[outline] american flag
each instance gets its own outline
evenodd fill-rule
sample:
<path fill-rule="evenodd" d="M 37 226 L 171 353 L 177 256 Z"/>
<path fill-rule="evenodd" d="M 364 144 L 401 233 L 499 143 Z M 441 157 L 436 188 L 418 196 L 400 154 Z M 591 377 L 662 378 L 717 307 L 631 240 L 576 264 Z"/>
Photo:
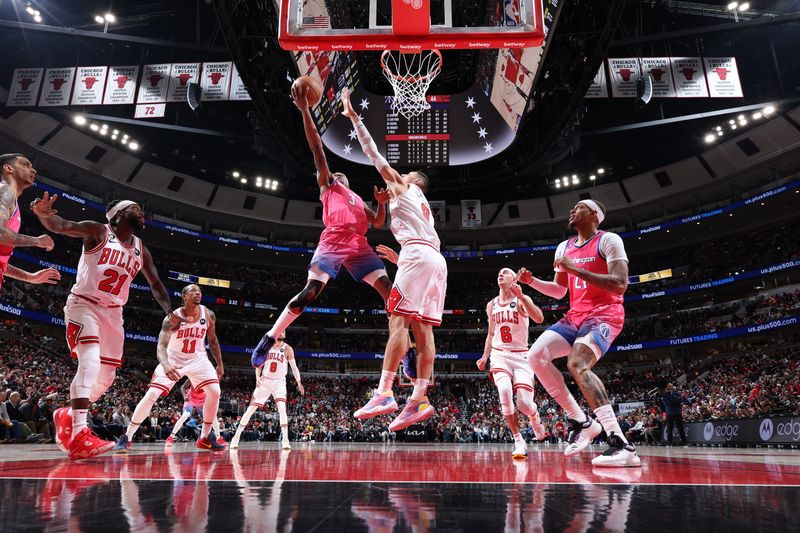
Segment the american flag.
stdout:
<path fill-rule="evenodd" d="M 314 16 L 312 17 L 303 17 L 302 22 L 302 28 L 330 28 L 330 16 Z"/>

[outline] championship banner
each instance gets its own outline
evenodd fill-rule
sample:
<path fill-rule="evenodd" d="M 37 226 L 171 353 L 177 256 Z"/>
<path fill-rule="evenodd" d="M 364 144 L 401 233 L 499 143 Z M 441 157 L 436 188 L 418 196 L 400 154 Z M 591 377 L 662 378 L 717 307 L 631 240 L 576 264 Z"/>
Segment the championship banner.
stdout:
<path fill-rule="evenodd" d="M 247 101 L 251 100 L 250 95 L 235 65 L 234 64 L 230 92 L 230 101 Z"/>
<path fill-rule="evenodd" d="M 203 72 L 200 83 L 202 90 L 201 101 L 215 101 L 228 100 L 231 82 L 232 62 L 210 62 L 203 64 Z"/>
<path fill-rule="evenodd" d="M 652 78 L 653 92 L 653 97 L 676 97 L 675 89 L 673 84 L 672 71 L 670 67 L 670 58 L 666 57 L 656 57 L 654 58 L 642 58 L 643 71 L 645 75 L 649 74 Z"/>
<path fill-rule="evenodd" d="M 167 95 L 167 102 L 187 102 L 187 91 L 190 83 L 199 83 L 200 63 L 181 63 L 172 65 L 168 90 Z"/>
<path fill-rule="evenodd" d="M 9 107 L 30 106 L 35 105 L 36 100 L 42 80 L 43 68 L 20 68 L 14 70 L 8 97 L 5 105 Z"/>
<path fill-rule="evenodd" d="M 432 219 L 436 227 L 443 227 L 446 222 L 446 201 L 429 201 L 429 207 L 430 205 Z"/>
<path fill-rule="evenodd" d="M 95 67 L 78 67 L 76 77 L 74 89 L 71 101 L 71 105 L 98 105 L 102 104 L 104 91 L 108 70 L 108 66 L 97 66 Z"/>
<path fill-rule="evenodd" d="M 706 70 L 706 78 L 708 83 L 709 91 L 711 97 L 717 97 L 730 98 L 743 97 L 742 85 L 740 81 L 736 59 L 732 57 L 725 58 L 704 58 L 704 62 Z"/>
<path fill-rule="evenodd" d="M 671 60 L 671 68 L 673 75 L 676 94 L 678 98 L 708 97 L 709 95 L 702 63 L 701 58 L 697 57 L 681 57 L 677 58 L 673 57 Z"/>
<path fill-rule="evenodd" d="M 43 89 L 39 101 L 39 106 L 64 106 L 69 105 L 69 100 L 73 89 L 76 67 L 67 67 L 65 68 L 55 68 L 47 69 L 45 73 Z"/>
<path fill-rule="evenodd" d="M 605 66 L 605 61 L 600 66 L 597 72 L 585 95 L 586 98 L 608 98 L 609 95 L 608 90 Z"/>
<path fill-rule="evenodd" d="M 162 103 L 166 102 L 167 92 L 172 66 L 171 64 L 152 64 L 143 66 L 143 72 L 139 87 L 136 104 L 157 103 Z"/>
<path fill-rule="evenodd" d="M 636 81 L 641 72 L 638 58 L 609 58 L 608 61 L 610 74 L 612 93 L 613 97 L 631 97 L 635 98 L 637 96 Z"/>
<path fill-rule="evenodd" d="M 461 205 L 462 221 L 461 226 L 464 228 L 480 227 L 482 225 L 481 216 L 481 200 L 461 200 Z"/>
<path fill-rule="evenodd" d="M 138 64 L 131 66 L 115 66 L 109 67 L 109 71 L 103 104 L 108 105 L 133 104 L 137 83 L 139 68 Z"/>

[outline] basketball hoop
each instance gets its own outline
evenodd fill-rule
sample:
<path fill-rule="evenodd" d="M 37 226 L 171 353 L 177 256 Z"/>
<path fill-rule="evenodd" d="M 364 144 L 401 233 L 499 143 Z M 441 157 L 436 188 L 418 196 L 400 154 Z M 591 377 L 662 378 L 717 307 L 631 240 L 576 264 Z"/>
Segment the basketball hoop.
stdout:
<path fill-rule="evenodd" d="M 395 94 L 391 106 L 393 114 L 401 114 L 408 119 L 415 117 L 430 109 L 430 105 L 427 101 L 426 94 L 431 83 L 442 69 L 442 57 L 440 52 L 434 48 L 417 53 L 408 53 L 391 50 L 385 50 L 381 57 L 381 64 L 384 75 L 392 86 Z"/>

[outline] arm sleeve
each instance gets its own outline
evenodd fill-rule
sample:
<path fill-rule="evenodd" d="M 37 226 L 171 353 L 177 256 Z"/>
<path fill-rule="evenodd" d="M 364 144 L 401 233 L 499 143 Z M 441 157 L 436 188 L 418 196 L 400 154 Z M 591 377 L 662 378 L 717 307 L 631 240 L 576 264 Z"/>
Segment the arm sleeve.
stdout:
<path fill-rule="evenodd" d="M 628 261 L 628 260 L 622 239 L 616 233 L 604 233 L 602 241 L 600 245 L 601 251 L 607 263 L 610 263 L 616 261 Z"/>
<path fill-rule="evenodd" d="M 554 257 L 554 261 L 559 259 L 559 258 L 563 257 L 568 241 L 562 241 L 558 246 L 555 253 Z M 554 268 L 555 273 L 556 272 L 563 272 L 563 269 L 558 268 Z"/>
<path fill-rule="evenodd" d="M 301 379 L 299 370 L 296 364 L 296 363 L 295 359 L 292 359 L 288 361 L 290 367 L 292 371 L 293 376 L 297 383 L 301 383 Z"/>
<path fill-rule="evenodd" d="M 361 120 L 354 123 L 355 130 L 363 151 L 380 173 L 384 168 L 389 167 L 388 162 L 381 156 L 374 141 Z"/>
<path fill-rule="evenodd" d="M 533 277 L 533 279 L 529 286 L 541 293 L 552 298 L 559 299 L 563 298 L 566 295 L 568 288 L 560 285 L 554 281 L 546 281 Z"/>

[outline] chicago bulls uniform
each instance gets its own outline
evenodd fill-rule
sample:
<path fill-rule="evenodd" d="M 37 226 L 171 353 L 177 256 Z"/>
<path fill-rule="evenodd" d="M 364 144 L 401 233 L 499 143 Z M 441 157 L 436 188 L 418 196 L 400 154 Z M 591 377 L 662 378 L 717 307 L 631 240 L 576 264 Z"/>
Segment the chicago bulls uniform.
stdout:
<path fill-rule="evenodd" d="M 66 336 L 72 357 L 77 358 L 76 347 L 80 344 L 100 344 L 100 364 L 119 367 L 122 363 L 124 336 L 122 309 L 128 299 L 130 285 L 140 270 L 142 262 L 142 244 L 140 239 L 134 235 L 132 244 L 128 245 L 121 243 L 110 226 L 106 226 L 106 234 L 102 242 L 91 250 L 83 249 L 78 266 L 76 279 L 64 309 L 67 332 Z"/>
<path fill-rule="evenodd" d="M 519 299 L 515 297 L 503 304 L 498 296 L 491 301 L 491 314 L 494 327 L 490 357 L 491 368 L 490 372 L 495 373 L 502 372 L 509 375 L 515 390 L 522 388 L 533 391 L 533 373 L 528 363 L 527 356 L 528 348 L 529 318 L 520 304 Z"/>
<path fill-rule="evenodd" d="M 623 304 L 623 296 L 595 286 L 569 273 L 568 284 L 570 309 L 561 320 L 549 328 L 563 337 L 570 344 L 574 344 L 576 339 L 583 338 L 593 350 L 598 358 L 605 354 L 614 340 L 622 330 L 625 314 Z M 576 244 L 577 237 L 562 242 L 557 249 L 555 257 L 568 256 L 577 267 L 595 273 L 608 275 L 608 263 L 621 260 L 627 261 L 627 256 L 621 238 L 614 233 L 599 231 L 593 237 L 580 245 Z"/>
<path fill-rule="evenodd" d="M 421 322 L 437 326 L 441 324 L 447 283 L 447 266 L 445 260 L 439 251 L 440 241 L 436 232 L 429 204 L 422 191 L 416 184 L 410 184 L 408 190 L 402 194 L 393 198 L 389 205 L 391 216 L 391 230 L 401 247 L 398 262 L 398 269 L 387 305 L 387 312 L 410 317 Z"/>
<path fill-rule="evenodd" d="M 274 346 L 269 352 L 265 363 L 262 368 L 262 372 L 252 396 L 250 404 L 263 409 L 267 401 L 272 396 L 276 402 L 286 402 L 287 395 L 286 386 L 286 379 L 288 363 L 286 356 L 286 349 L 288 345 L 285 343 L 279 348 Z"/>
<path fill-rule="evenodd" d="M 2 287 L 3 275 L 7 270 L 9 261 L 14 248 L 13 246 L 0 245 L 0 288 Z M 21 217 L 18 203 L 12 215 L 4 226 L 14 232 L 18 232 L 21 226 Z"/>
<path fill-rule="evenodd" d="M 177 371 L 180 377 L 187 376 L 191 382 L 194 391 L 202 391 L 205 386 L 219 382 L 216 371 L 208 357 L 205 349 L 206 335 L 209 325 L 207 309 L 201 305 L 199 318 L 192 322 L 182 322 L 176 330 L 172 331 L 167 349 L 168 359 L 169 364 Z M 151 388 L 158 389 L 164 397 L 168 394 L 176 382 L 170 379 L 165 373 L 163 365 L 159 364 L 156 369 L 150 384 Z M 187 396 L 186 403 L 196 406 L 200 399 L 195 397 L 196 392 Z M 180 317 L 186 318 L 183 307 L 176 312 Z M 203 403 L 205 400 L 205 393 L 203 393 Z"/>
<path fill-rule="evenodd" d="M 335 278 L 343 265 L 356 281 L 372 282 L 385 272 L 384 265 L 370 246 L 365 236 L 368 226 L 363 200 L 355 193 L 336 179 L 321 196 L 323 207 L 323 220 L 325 227 L 321 235 L 320 241 L 308 267 L 316 266 L 331 278 Z"/>

